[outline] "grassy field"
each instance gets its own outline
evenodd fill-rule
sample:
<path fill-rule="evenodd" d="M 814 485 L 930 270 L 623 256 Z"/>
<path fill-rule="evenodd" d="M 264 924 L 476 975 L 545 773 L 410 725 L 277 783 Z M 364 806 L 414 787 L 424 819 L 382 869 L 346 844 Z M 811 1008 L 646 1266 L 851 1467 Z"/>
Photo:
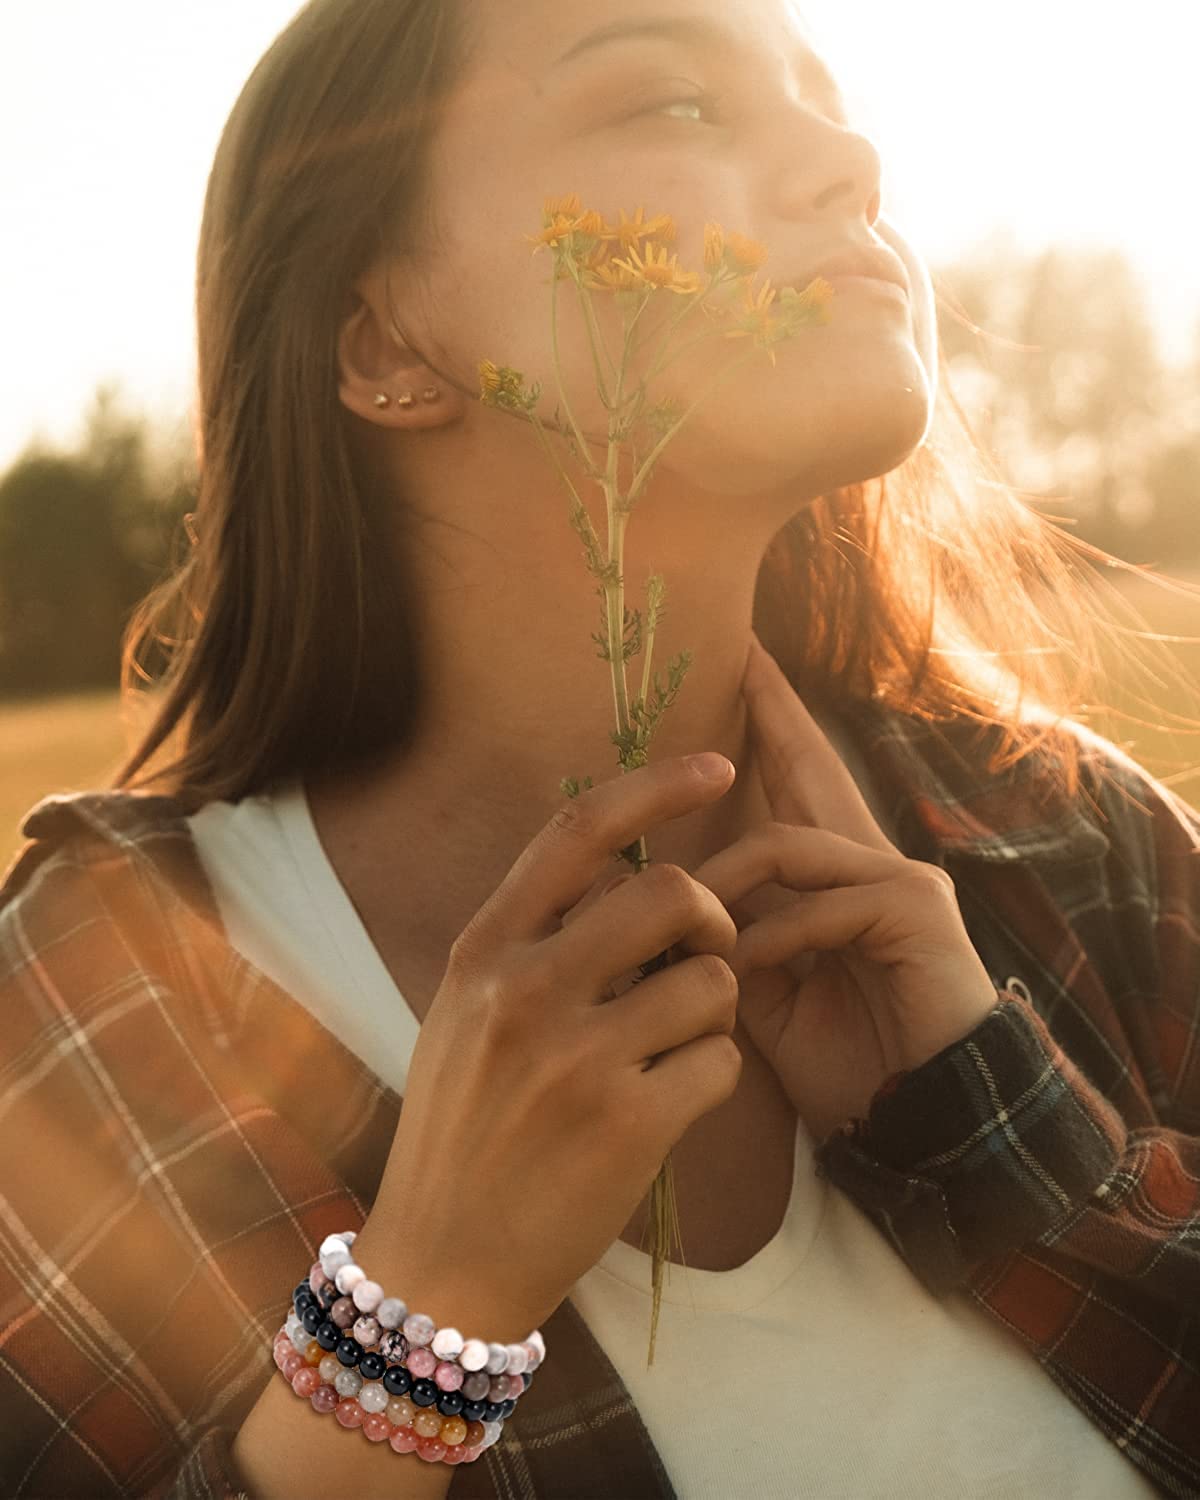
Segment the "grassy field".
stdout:
<path fill-rule="evenodd" d="M 0 870 L 25 842 L 18 828 L 27 811 L 42 797 L 53 792 L 104 787 L 124 755 L 126 749 L 115 692 L 103 691 L 0 706 Z M 1112 738 L 1193 804 L 1200 807 L 1200 734 L 1163 733 L 1161 729 L 1096 718 L 1094 728 Z M 1156 631 L 1177 635 L 1200 635 L 1200 603 L 1136 581 L 1122 591 Z M 1200 719 L 1200 701 L 1184 699 L 1170 683 L 1164 685 L 1155 708 L 1137 710 L 1143 718 L 1154 719 L 1167 710 Z M 1194 680 L 1200 680 L 1200 644 L 1172 646 L 1175 655 Z M 1128 711 L 1134 711 L 1132 702 L 1119 696 L 1124 674 L 1116 670 L 1117 701 Z"/>

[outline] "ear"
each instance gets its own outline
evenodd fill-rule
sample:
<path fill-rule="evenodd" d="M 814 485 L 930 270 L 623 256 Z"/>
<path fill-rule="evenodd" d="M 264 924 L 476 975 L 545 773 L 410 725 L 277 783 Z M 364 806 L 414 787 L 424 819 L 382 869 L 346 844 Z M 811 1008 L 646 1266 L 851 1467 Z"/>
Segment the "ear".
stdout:
<path fill-rule="evenodd" d="M 391 322 L 386 301 L 373 286 L 362 285 L 350 296 L 351 307 L 340 326 L 337 349 L 340 400 L 347 410 L 378 427 L 408 429 L 440 426 L 461 417 L 465 407 L 461 394 L 406 346 Z M 411 406 L 398 405 L 396 397 L 409 392 L 415 399 Z M 380 392 L 391 398 L 386 406 L 376 404 Z M 427 393 L 437 391 L 436 399 L 428 400 Z"/>

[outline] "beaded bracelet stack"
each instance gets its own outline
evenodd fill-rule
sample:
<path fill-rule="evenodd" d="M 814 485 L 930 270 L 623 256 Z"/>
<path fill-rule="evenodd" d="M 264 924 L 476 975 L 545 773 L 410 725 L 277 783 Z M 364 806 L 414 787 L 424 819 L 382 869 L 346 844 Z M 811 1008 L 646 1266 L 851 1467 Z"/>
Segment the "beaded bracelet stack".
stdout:
<path fill-rule="evenodd" d="M 409 1314 L 403 1300 L 384 1296 L 382 1286 L 368 1279 L 349 1251 L 356 1234 L 349 1231 L 325 1238 L 305 1280 L 293 1290 L 293 1310 L 274 1338 L 274 1361 L 297 1395 L 307 1398 L 318 1414 L 333 1414 L 344 1428 L 358 1427 L 373 1442 L 387 1441 L 396 1453 L 415 1452 L 428 1462 L 470 1463 L 499 1438 L 504 1423 L 545 1357 L 545 1343 L 536 1328 L 525 1341 L 507 1345 L 464 1338 L 455 1327 L 439 1328 L 424 1314 Z"/>

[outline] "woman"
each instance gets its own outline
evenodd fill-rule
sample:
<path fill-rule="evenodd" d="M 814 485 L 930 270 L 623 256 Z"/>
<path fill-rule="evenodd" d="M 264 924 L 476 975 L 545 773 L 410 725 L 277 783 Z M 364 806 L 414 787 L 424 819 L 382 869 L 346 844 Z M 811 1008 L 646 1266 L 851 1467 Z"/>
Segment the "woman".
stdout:
<path fill-rule="evenodd" d="M 1079 614 L 1062 535 L 1001 494 L 983 511 L 949 482 L 955 429 L 938 401 L 934 299 L 922 262 L 880 211 L 880 165 L 783 0 L 666 0 L 651 19 L 634 3 L 312 0 L 262 58 L 232 113 L 208 187 L 198 275 L 202 482 L 193 553 L 130 625 L 124 677 L 152 643 L 171 647 L 157 715 L 110 791 L 44 799 L 0 895 L 3 951 L 5 1168 L 6 1494 L 825 1495 L 1051 1493 L 1200 1495 L 1200 1193 L 1200 818 L 1125 756 L 1052 708 L 1075 700 L 1042 647 Z M 602 671 L 583 671 L 596 612 L 557 476 L 528 426 L 478 400 L 477 361 L 502 360 L 550 390 L 547 274 L 522 238 L 547 194 L 672 213 L 681 265 L 698 265 L 708 218 L 769 244 L 776 281 L 804 286 L 830 256 L 865 250 L 902 288 L 838 283 L 829 326 L 746 368 L 681 429 L 627 535 L 626 576 L 661 565 L 670 590 L 669 632 L 696 660 L 644 769 L 614 778 Z M 337 1416 L 376 1441 L 312 1420 L 329 1346 L 274 1344 L 296 1402 L 268 1358 L 297 1276 L 324 1287 L 352 1255 L 325 1238 L 346 1229 L 365 1274 L 466 1333 L 493 1330 L 524 1393 L 485 1403 L 488 1434 L 426 1436 L 415 1461 L 417 1406 L 402 1392 L 371 1416 L 353 1365 Z M 652 1366 L 641 1356 L 651 1305 L 647 1188 L 671 1149 L 682 1240 Z M 587 439 L 605 431 L 582 325 L 563 315 L 559 352 Z M 712 343 L 663 374 L 659 395 L 694 400 L 713 371 Z M 648 833 L 651 885 L 611 889 L 612 851 Z M 633 988 L 619 982 L 674 940 L 688 956 Z M 702 784 L 679 757 L 714 750 L 737 770 Z M 620 1110 L 597 1036 L 623 1040 Z M 568 774 L 597 783 L 571 807 L 558 787 Z"/>

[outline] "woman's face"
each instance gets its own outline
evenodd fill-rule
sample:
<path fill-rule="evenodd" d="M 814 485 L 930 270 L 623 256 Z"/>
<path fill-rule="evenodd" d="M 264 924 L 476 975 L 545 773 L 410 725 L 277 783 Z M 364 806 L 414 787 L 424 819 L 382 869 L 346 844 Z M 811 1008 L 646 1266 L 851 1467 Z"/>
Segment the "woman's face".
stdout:
<path fill-rule="evenodd" d="M 886 244 L 902 258 L 911 287 L 908 303 L 876 290 L 844 288 L 832 300 L 828 325 L 776 346 L 777 365 L 761 350 L 700 406 L 665 450 L 658 468 L 686 484 L 729 495 L 807 487 L 813 495 L 889 471 L 904 460 L 926 435 L 936 380 L 933 294 L 925 268 L 897 231 L 880 216 L 880 159 L 875 147 L 844 119 L 836 84 L 807 41 L 787 0 L 653 0 L 522 0 L 521 4 L 465 0 L 472 56 L 450 99 L 433 148 L 435 235 L 399 297 L 395 270 L 391 289 L 402 327 L 423 352 L 473 392 L 479 359 L 512 366 L 543 386 L 539 413 L 549 423 L 559 405 L 550 342 L 551 250 L 534 254 L 525 236 L 540 230 L 543 199 L 574 193 L 615 225 L 620 210 L 673 216 L 679 266 L 703 271 L 704 224 L 710 220 L 764 243 L 771 255 L 755 281 L 803 285 L 810 267 L 843 250 Z M 558 283 L 558 351 L 571 407 L 584 432 L 603 445 L 608 428 L 576 293 L 569 281 Z M 714 338 L 689 350 L 654 379 L 647 396 L 691 405 L 717 373 L 751 349 L 750 341 Z M 638 326 L 646 338 L 636 374 L 660 346 L 654 334 L 681 305 L 674 294 L 656 291 Z M 623 317 L 611 295 L 593 297 L 608 350 L 620 353 Z M 698 311 L 684 326 L 692 335 L 705 326 Z M 481 420 L 512 422 L 512 417 L 486 410 Z"/>

